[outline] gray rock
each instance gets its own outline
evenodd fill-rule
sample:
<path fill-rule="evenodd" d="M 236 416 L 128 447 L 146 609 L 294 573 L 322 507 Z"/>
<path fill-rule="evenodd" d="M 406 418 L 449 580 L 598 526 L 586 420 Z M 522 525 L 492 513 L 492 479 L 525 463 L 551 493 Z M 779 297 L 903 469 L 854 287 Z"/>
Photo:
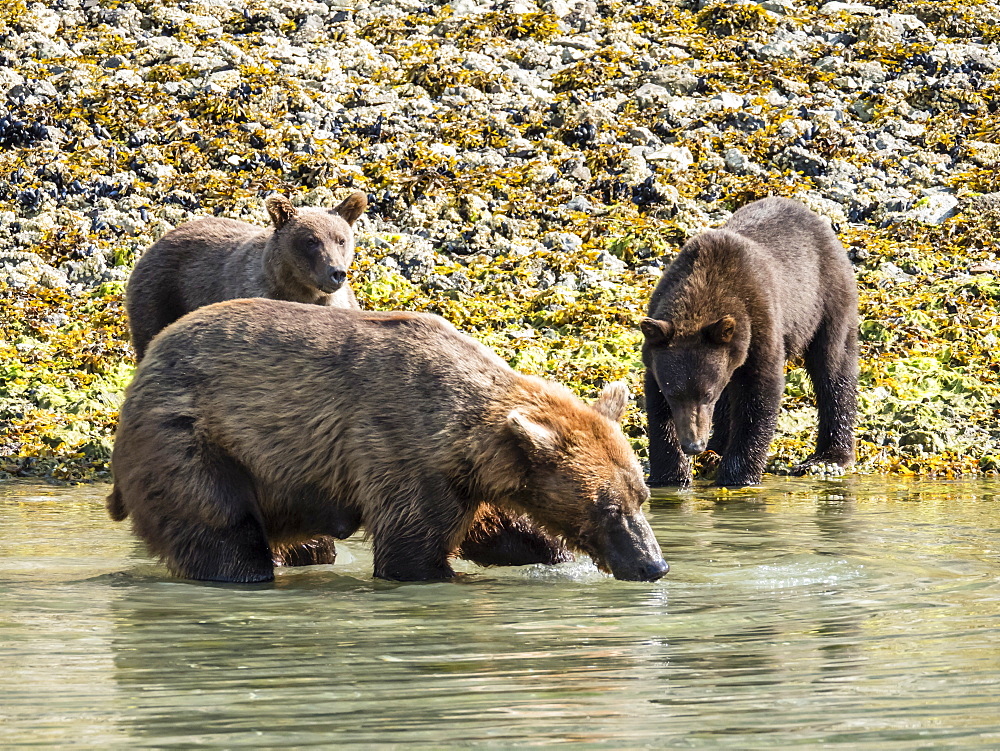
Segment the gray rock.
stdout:
<path fill-rule="evenodd" d="M 777 162 L 782 166 L 808 176 L 818 176 L 827 170 L 827 160 L 821 156 L 799 146 L 787 147 L 779 156 Z"/>
<path fill-rule="evenodd" d="M 666 146 L 658 148 L 654 151 L 649 151 L 645 153 L 645 158 L 647 162 L 657 162 L 664 163 L 671 168 L 675 170 L 684 170 L 690 167 L 694 162 L 693 156 L 689 148 L 685 146 Z"/>
<path fill-rule="evenodd" d="M 640 107 L 647 108 L 659 107 L 666 103 L 670 100 L 671 96 L 670 92 L 664 87 L 653 83 L 647 83 L 638 88 L 634 94 L 635 100 Z"/>
<path fill-rule="evenodd" d="M 737 148 L 733 147 L 726 150 L 724 157 L 724 162 L 727 170 L 736 174 L 759 174 L 763 171 L 763 167 L 753 162 Z"/>
<path fill-rule="evenodd" d="M 569 210 L 589 214 L 594 213 L 595 208 L 591 202 L 584 196 L 575 196 L 563 206 Z"/>
<path fill-rule="evenodd" d="M 852 2 L 839 2 L 834 1 L 826 3 L 820 7 L 819 12 L 824 15 L 834 15 L 840 13 L 847 13 L 853 15 L 875 15 L 879 12 L 877 8 L 860 3 Z"/>
<path fill-rule="evenodd" d="M 582 240 L 578 235 L 566 232 L 551 232 L 544 237 L 543 242 L 545 246 L 551 249 L 558 250 L 568 253 L 574 253 L 578 251 L 582 245 Z"/>
<path fill-rule="evenodd" d="M 720 108 L 725 110 L 738 109 L 744 105 L 744 98 L 732 92 L 722 92 L 712 97 L 710 101 L 717 104 Z"/>
<path fill-rule="evenodd" d="M 908 218 L 928 224 L 940 224 L 957 213 L 957 209 L 959 202 L 958 198 L 950 193 L 943 191 L 935 191 L 928 193 L 915 204 L 913 208 L 907 214 Z"/>

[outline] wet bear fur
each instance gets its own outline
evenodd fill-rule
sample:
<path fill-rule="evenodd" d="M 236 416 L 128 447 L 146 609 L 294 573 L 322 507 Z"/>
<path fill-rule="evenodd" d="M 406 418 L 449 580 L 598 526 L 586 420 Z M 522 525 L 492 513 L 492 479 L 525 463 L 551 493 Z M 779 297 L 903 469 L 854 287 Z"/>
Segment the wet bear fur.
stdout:
<path fill-rule="evenodd" d="M 546 534 L 537 544 L 557 539 L 592 556 L 599 566 L 624 579 L 656 579 L 667 569 L 640 507 L 648 495 L 639 466 L 618 424 L 628 400 L 624 386 L 613 383 L 591 407 L 559 385 L 516 373 L 491 351 L 433 315 L 361 312 L 258 299 L 226 302 L 201 309 L 167 328 L 154 340 L 126 394 L 112 458 L 115 485 L 107 503 L 113 519 L 131 517 L 134 530 L 176 575 L 198 579 L 244 582 L 271 580 L 274 551 L 320 537 L 342 538 L 363 525 L 373 547 L 376 577 L 404 580 L 439 579 L 452 576 L 450 558 L 459 552 L 488 563 L 506 562 L 537 524 Z"/>
<path fill-rule="evenodd" d="M 185 314 L 209 304 L 237 298 L 262 297 L 344 308 L 359 308 L 346 276 L 354 255 L 353 226 L 368 205 L 364 193 L 357 192 L 332 209 L 294 207 L 286 197 L 273 195 L 265 202 L 273 227 L 265 228 L 226 218 L 209 217 L 193 220 L 165 234 L 140 257 L 130 277 L 125 294 L 132 342 L 137 361 L 141 361 L 151 340 L 162 329 Z"/>
<path fill-rule="evenodd" d="M 760 482 L 775 427 L 784 385 L 784 365 L 788 359 L 802 356 L 815 390 L 819 419 L 817 447 L 811 456 L 792 471 L 799 475 L 815 464 L 833 463 L 846 467 L 853 463 L 858 371 L 858 307 L 856 282 L 847 255 L 827 222 L 796 201 L 770 197 L 740 208 L 721 229 L 703 233 L 688 242 L 662 276 L 649 302 L 648 317 L 641 322 L 650 454 L 650 486 L 688 486 L 692 480 L 688 456 L 708 449 L 722 455 L 714 483 L 723 486 L 751 485 Z"/>

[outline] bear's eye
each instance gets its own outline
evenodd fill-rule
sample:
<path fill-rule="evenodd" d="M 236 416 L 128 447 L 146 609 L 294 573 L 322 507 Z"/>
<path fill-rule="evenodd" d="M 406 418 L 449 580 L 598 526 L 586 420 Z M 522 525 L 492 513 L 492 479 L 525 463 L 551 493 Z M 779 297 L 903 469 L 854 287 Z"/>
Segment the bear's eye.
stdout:
<path fill-rule="evenodd" d="M 345 246 L 346 242 L 344 238 L 340 238 L 338 241 L 338 242 L 341 247 Z"/>
<path fill-rule="evenodd" d="M 616 519 L 623 517 L 623 510 L 621 506 L 617 504 L 613 504 L 606 507 L 605 513 L 609 518 Z"/>

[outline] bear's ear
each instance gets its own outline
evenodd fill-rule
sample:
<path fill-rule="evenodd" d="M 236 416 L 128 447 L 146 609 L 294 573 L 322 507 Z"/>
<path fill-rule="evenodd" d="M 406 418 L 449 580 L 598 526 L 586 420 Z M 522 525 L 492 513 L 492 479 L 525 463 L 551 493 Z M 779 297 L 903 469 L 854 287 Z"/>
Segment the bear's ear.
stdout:
<path fill-rule="evenodd" d="M 630 395 L 627 385 L 622 381 L 616 381 L 605 386 L 600 396 L 592 406 L 598 412 L 613 422 L 618 423 L 623 419 Z"/>
<path fill-rule="evenodd" d="M 340 215 L 349 225 L 353 225 L 365 210 L 368 204 L 366 195 L 361 192 L 355 192 L 336 207 L 331 212 Z"/>
<path fill-rule="evenodd" d="M 735 335 L 736 327 L 736 320 L 731 316 L 726 315 L 715 322 L 704 327 L 703 331 L 707 339 L 712 342 L 720 345 L 730 343 Z"/>
<path fill-rule="evenodd" d="M 640 328 L 648 345 L 661 345 L 668 344 L 674 335 L 674 327 L 671 322 L 652 318 L 644 318 L 640 323 Z"/>
<path fill-rule="evenodd" d="M 539 454 L 545 456 L 552 456 L 558 453 L 559 449 L 557 437 L 555 433 L 547 427 L 532 420 L 515 408 L 507 415 L 507 425 L 522 447 L 531 454 Z"/>
<path fill-rule="evenodd" d="M 271 195 L 265 200 L 265 205 L 275 229 L 281 229 L 288 221 L 296 216 L 296 210 L 287 197 L 279 195 Z"/>

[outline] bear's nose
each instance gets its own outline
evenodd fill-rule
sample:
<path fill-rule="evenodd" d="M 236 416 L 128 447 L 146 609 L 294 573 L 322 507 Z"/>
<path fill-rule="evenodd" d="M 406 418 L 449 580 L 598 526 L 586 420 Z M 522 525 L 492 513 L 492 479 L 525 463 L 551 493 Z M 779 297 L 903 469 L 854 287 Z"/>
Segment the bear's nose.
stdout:
<path fill-rule="evenodd" d="M 664 559 L 659 559 L 645 564 L 642 568 L 641 573 L 644 581 L 655 581 L 663 577 L 669 570 L 669 565 Z"/>
<path fill-rule="evenodd" d="M 347 275 L 346 269 L 344 267 L 336 266 L 331 266 L 328 272 L 329 277 L 332 282 L 337 285 L 341 285 L 346 281 Z"/>
<path fill-rule="evenodd" d="M 705 449 L 705 441 L 692 441 L 690 442 L 684 443 L 682 447 L 685 453 L 692 455 L 702 453 Z"/>

